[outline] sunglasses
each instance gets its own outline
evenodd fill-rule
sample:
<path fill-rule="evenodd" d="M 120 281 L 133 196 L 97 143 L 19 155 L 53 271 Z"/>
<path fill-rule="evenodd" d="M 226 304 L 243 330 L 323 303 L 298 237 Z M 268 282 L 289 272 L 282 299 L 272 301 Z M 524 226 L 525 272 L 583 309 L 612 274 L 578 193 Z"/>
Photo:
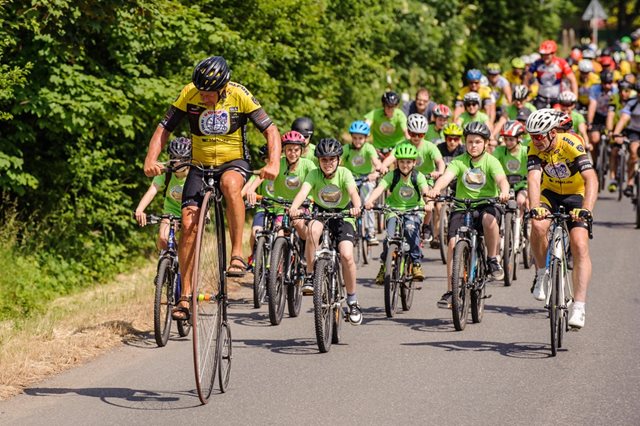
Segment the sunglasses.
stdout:
<path fill-rule="evenodd" d="M 538 142 L 544 140 L 547 136 L 547 134 L 531 134 L 531 139 Z"/>
<path fill-rule="evenodd" d="M 457 136 L 446 136 L 447 141 L 448 140 L 455 141 L 460 141 L 461 139 L 461 137 Z"/>
<path fill-rule="evenodd" d="M 425 136 L 425 133 L 419 133 L 409 132 L 409 135 L 413 137 L 421 137 L 421 138 Z"/>
<path fill-rule="evenodd" d="M 477 102 L 466 102 L 465 101 L 464 106 L 477 106 L 480 104 Z"/>
<path fill-rule="evenodd" d="M 468 84 L 478 84 L 481 82 L 478 80 L 473 80 L 468 82 L 470 83 Z"/>

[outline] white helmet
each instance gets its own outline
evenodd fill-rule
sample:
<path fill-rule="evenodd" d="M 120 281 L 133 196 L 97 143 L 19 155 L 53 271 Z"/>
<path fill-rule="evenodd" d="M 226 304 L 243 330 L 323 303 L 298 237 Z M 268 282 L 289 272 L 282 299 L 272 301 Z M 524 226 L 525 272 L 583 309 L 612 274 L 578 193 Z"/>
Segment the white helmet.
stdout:
<path fill-rule="evenodd" d="M 540 109 L 532 113 L 526 121 L 526 130 L 532 135 L 545 134 L 556 128 L 564 119 L 565 115 L 562 111 L 550 108 L 543 108 L 545 109 Z"/>
<path fill-rule="evenodd" d="M 513 99 L 516 100 L 522 100 L 526 99 L 529 93 L 529 92 L 528 88 L 524 85 L 515 85 L 513 89 Z"/>
<path fill-rule="evenodd" d="M 415 113 L 408 116 L 407 121 L 407 127 L 409 132 L 423 134 L 427 133 L 428 127 L 428 123 L 427 119 L 424 115 Z"/>
<path fill-rule="evenodd" d="M 588 73 L 593 72 L 593 64 L 591 60 L 587 59 L 583 59 L 579 61 L 578 66 L 580 72 L 584 73 Z"/>
<path fill-rule="evenodd" d="M 577 102 L 577 97 L 572 91 L 566 90 L 565 91 L 561 92 L 558 98 L 558 100 L 561 104 L 565 105 L 569 105 L 573 104 Z"/>
<path fill-rule="evenodd" d="M 476 92 L 469 92 L 464 95 L 463 99 L 463 103 L 475 102 L 479 104 L 481 103 L 481 99 L 480 95 Z"/>

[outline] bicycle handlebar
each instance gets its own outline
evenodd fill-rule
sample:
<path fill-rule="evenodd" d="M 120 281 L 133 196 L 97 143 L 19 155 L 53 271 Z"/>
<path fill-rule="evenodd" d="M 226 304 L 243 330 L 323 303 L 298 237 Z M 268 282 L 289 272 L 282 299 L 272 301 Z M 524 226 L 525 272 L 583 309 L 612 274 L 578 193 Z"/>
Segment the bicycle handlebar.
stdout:
<path fill-rule="evenodd" d="M 146 218 L 146 225 L 151 225 L 160 223 L 163 219 L 167 219 L 171 222 L 181 222 L 181 217 L 170 214 L 163 214 L 159 215 L 153 214 L 145 214 Z M 136 220 L 135 211 L 132 216 Z"/>

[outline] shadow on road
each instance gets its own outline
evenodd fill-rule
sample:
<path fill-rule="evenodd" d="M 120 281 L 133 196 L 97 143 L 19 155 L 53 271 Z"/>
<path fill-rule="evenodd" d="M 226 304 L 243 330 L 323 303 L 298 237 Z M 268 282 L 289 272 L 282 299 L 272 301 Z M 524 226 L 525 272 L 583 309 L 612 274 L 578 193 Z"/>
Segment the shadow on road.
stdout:
<path fill-rule="evenodd" d="M 548 310 L 543 308 L 523 308 L 515 306 L 485 305 L 485 311 L 490 312 L 494 312 L 506 315 L 510 317 L 523 317 L 535 319 L 544 319 L 548 318 Z"/>
<path fill-rule="evenodd" d="M 535 359 L 539 359 L 551 357 L 549 345 L 541 343 L 522 342 L 506 343 L 502 342 L 476 341 L 450 341 L 432 342 L 410 343 L 403 343 L 403 345 L 410 346 L 431 346 L 437 348 L 443 349 L 448 352 L 468 351 L 481 352 L 495 352 L 501 355 L 514 358 Z"/>
<path fill-rule="evenodd" d="M 247 312 L 239 313 L 238 311 L 234 311 L 228 310 L 228 319 L 234 324 L 253 327 L 270 327 L 271 325 L 268 312 L 261 311 Z"/>
<path fill-rule="evenodd" d="M 76 389 L 70 388 L 27 388 L 24 393 L 31 396 L 48 396 L 70 394 L 98 398 L 107 404 L 119 407 L 140 410 L 171 410 L 193 408 L 201 405 L 199 401 L 195 390 L 178 392 L 172 391 L 157 391 L 139 390 L 127 388 L 80 388 Z"/>
<path fill-rule="evenodd" d="M 316 344 L 316 340 L 312 339 L 301 338 L 301 339 L 272 340 L 262 339 L 254 339 L 234 340 L 234 349 L 237 344 L 243 344 L 247 346 L 255 346 L 267 349 L 277 354 L 296 355 L 309 355 L 320 353 Z"/>

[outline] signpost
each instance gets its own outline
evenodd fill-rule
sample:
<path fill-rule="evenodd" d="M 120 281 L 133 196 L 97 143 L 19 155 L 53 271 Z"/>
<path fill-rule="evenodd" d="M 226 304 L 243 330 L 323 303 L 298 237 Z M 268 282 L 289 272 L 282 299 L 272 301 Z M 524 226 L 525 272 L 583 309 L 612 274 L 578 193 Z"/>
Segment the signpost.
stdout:
<path fill-rule="evenodd" d="M 592 28 L 592 41 L 597 47 L 598 41 L 598 31 L 597 29 L 598 21 L 601 20 L 607 19 L 608 15 L 607 14 L 598 0 L 591 0 L 591 1 L 585 10 L 582 16 L 582 21 L 589 21 Z"/>

